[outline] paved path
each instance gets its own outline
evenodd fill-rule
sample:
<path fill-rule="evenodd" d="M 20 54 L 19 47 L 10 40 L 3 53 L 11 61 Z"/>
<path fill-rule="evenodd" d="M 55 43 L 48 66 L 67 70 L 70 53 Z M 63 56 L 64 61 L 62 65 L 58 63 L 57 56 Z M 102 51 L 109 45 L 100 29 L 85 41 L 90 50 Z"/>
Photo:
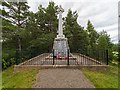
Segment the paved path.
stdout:
<path fill-rule="evenodd" d="M 93 84 L 85 77 L 81 71 L 82 70 L 74 69 L 69 69 L 61 68 L 57 68 L 55 69 L 44 69 L 40 70 L 37 76 L 36 82 L 33 86 L 33 88 L 95 88 Z"/>

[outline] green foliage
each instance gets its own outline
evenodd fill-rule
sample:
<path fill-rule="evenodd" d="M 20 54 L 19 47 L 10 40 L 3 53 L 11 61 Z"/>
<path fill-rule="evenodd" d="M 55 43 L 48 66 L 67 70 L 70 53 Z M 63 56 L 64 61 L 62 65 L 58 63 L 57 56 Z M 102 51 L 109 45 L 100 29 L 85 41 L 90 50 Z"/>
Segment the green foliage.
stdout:
<path fill-rule="evenodd" d="M 65 19 L 65 24 L 64 22 L 65 29 L 64 30 L 65 34 L 69 41 L 69 45 L 71 50 L 71 52 L 76 52 L 85 53 L 85 51 L 87 48 L 87 42 L 88 44 L 87 38 L 87 34 L 84 30 L 84 28 L 80 26 L 77 22 L 77 19 L 78 15 L 76 11 L 74 12 L 73 12 L 69 9 L 67 16 Z"/>
<path fill-rule="evenodd" d="M 94 46 L 97 42 L 99 36 L 97 32 L 94 28 L 91 22 L 89 21 L 91 20 L 88 20 L 87 27 L 87 31 L 89 38 L 89 42 L 90 48 L 93 48 Z"/>
<path fill-rule="evenodd" d="M 15 64 L 15 51 L 13 50 L 6 50 L 8 49 L 4 50 L 3 48 L 2 57 L 2 68 L 3 70 L 10 66 Z"/>
<path fill-rule="evenodd" d="M 113 54 L 113 61 L 118 61 L 118 52 L 112 52 Z"/>
<path fill-rule="evenodd" d="M 99 33 L 98 46 L 98 50 L 107 50 L 108 48 L 108 55 L 109 61 L 112 61 L 113 59 L 113 55 L 112 51 L 113 53 L 112 47 L 113 45 L 110 40 L 110 36 L 108 35 L 106 31 L 103 30 L 103 31 Z"/>
<path fill-rule="evenodd" d="M 5 69 L 9 66 L 6 64 L 8 64 L 4 59 L 3 57 L 2 62 L 2 68 Z"/>
<path fill-rule="evenodd" d="M 56 33 L 57 31 L 58 20 L 57 19 L 57 13 L 56 15 L 57 11 L 58 6 L 57 5 L 56 7 L 54 2 L 49 2 L 49 4 L 45 11 L 46 12 L 45 17 L 46 23 L 47 27 L 46 25 L 47 30 L 51 32 L 51 31 Z"/>
<path fill-rule="evenodd" d="M 104 31 L 100 32 L 99 41 L 98 39 L 99 48 L 107 49 L 112 47 L 112 44 L 110 40 L 110 36 L 108 35 L 106 31 L 102 30 Z"/>
<path fill-rule="evenodd" d="M 24 35 L 23 37 L 23 35 L 25 31 L 26 30 L 24 30 L 27 19 L 26 19 L 29 13 L 28 14 L 29 5 L 28 7 L 27 2 L 12 2 L 4 1 L 6 2 L 2 2 L 2 6 L 4 7 L 2 10 L 2 23 L 3 39 L 3 62 L 4 60 L 3 64 L 4 62 L 6 63 L 4 64 L 3 65 L 3 69 L 7 67 L 13 65 L 11 64 L 15 64 L 16 55 L 15 53 L 18 49 L 19 54 L 20 53 L 23 45 L 21 44 L 23 43 L 21 39 L 26 36 Z M 12 53 L 13 51 L 14 53 L 14 54 Z"/>
<path fill-rule="evenodd" d="M 25 18 L 26 20 L 28 13 L 29 15 L 28 11 L 29 7 L 27 4 L 27 2 L 10 2 L 4 1 L 6 2 L 2 2 L 2 7 L 3 5 L 6 9 L 7 7 L 7 10 L 3 9 L 4 12 L 6 12 L 6 13 L 2 13 L 2 14 L 4 17 L 10 19 L 8 20 L 12 22 L 10 23 L 17 25 L 18 26 L 22 26 L 25 22 L 26 21 Z"/>
<path fill-rule="evenodd" d="M 113 44 L 112 49 L 114 51 L 118 51 L 118 44 Z"/>

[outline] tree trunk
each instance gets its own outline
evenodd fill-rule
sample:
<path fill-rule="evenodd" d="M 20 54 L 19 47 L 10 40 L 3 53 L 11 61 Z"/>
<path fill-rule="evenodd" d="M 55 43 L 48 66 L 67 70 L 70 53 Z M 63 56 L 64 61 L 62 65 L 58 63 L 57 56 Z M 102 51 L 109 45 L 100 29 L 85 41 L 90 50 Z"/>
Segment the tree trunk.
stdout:
<path fill-rule="evenodd" d="M 18 49 L 20 53 L 21 51 L 21 41 L 19 36 L 18 38 Z"/>
<path fill-rule="evenodd" d="M 19 36 L 17 36 L 16 39 L 16 64 L 19 65 L 17 64 L 21 63 L 21 41 Z"/>

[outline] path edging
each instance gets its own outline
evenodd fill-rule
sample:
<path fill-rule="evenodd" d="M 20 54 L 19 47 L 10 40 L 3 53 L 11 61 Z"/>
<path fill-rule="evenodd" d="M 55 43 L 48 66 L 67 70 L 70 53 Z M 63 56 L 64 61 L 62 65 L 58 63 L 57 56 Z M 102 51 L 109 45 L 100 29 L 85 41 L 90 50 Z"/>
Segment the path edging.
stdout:
<path fill-rule="evenodd" d="M 43 69 L 56 68 L 64 68 L 73 69 L 71 68 L 76 69 L 81 69 L 86 68 L 94 70 L 105 70 L 110 66 L 108 65 L 14 65 L 14 70 L 15 72 L 21 70 L 22 69 L 26 69 L 30 68 L 35 69 Z"/>

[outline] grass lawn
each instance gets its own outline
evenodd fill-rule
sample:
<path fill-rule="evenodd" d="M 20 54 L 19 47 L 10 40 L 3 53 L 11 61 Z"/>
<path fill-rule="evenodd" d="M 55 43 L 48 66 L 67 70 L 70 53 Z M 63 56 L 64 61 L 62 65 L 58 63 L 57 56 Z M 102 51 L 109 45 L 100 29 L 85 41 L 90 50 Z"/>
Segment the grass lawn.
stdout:
<path fill-rule="evenodd" d="M 2 89 L 2 74 L 0 70 L 0 90 Z"/>
<path fill-rule="evenodd" d="M 93 70 L 83 69 L 84 76 L 85 75 L 92 83 L 93 81 L 94 86 L 97 88 L 118 88 L 118 66 L 116 65 L 110 65 L 110 67 L 105 71 L 91 71 Z"/>
<path fill-rule="evenodd" d="M 38 73 L 38 70 L 34 69 L 22 70 L 16 73 L 13 72 L 13 66 L 11 67 L 6 70 L 2 72 L 2 88 L 31 88 L 36 78 L 36 74 Z"/>

